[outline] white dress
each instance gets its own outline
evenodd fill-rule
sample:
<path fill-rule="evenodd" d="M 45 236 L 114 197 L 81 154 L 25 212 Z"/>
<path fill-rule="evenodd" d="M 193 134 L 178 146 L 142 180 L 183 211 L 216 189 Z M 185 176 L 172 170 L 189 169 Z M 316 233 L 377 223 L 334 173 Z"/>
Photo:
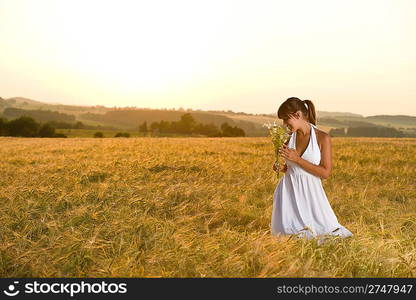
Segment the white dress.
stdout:
<path fill-rule="evenodd" d="M 273 206 L 271 224 L 271 231 L 273 235 L 289 235 L 294 234 L 300 237 L 305 237 L 308 239 L 319 237 L 320 242 L 321 238 L 329 235 L 345 237 L 352 236 L 350 231 L 338 223 L 337 218 L 330 205 L 322 185 L 321 178 L 309 173 L 294 162 L 286 159 L 287 171 L 280 180 L 274 192 Z M 310 162 L 316 165 L 320 165 L 321 153 L 318 144 L 315 131 L 313 127 L 318 128 L 314 125 L 310 123 L 311 127 L 310 139 L 307 147 L 301 158 Z M 296 149 L 296 131 L 291 134 L 290 139 L 287 148 Z"/>

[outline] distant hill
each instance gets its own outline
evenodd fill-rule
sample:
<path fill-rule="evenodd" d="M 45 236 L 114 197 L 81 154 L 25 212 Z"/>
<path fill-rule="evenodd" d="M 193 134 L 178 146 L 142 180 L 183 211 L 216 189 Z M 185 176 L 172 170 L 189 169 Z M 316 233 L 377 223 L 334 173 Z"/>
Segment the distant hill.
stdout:
<path fill-rule="evenodd" d="M 41 109 L 46 110 L 57 111 L 63 113 L 78 114 L 87 112 L 98 113 L 104 113 L 112 109 L 104 106 L 79 106 L 59 104 L 55 104 L 42 102 L 26 98 L 20 97 L 15 97 L 7 99 L 0 98 L 0 113 L 4 112 L 4 109 L 8 107 L 19 108 L 29 110 L 34 110 Z"/>
<path fill-rule="evenodd" d="M 352 113 L 346 112 L 331 112 L 321 111 L 317 111 L 317 113 L 318 117 L 322 118 L 329 117 L 355 117 L 362 118 L 363 116 L 359 114 Z"/>
<path fill-rule="evenodd" d="M 141 123 L 146 122 L 150 124 L 153 122 L 159 122 L 160 120 L 171 121 L 179 121 L 181 117 L 185 112 L 181 111 L 145 110 L 138 110 L 125 109 L 121 110 L 117 110 L 109 111 L 104 114 L 99 114 L 87 113 L 78 115 L 78 120 L 87 123 L 90 121 L 117 126 L 124 129 L 137 129 Z M 227 116 L 212 113 L 195 111 L 190 112 L 191 114 L 198 123 L 208 124 L 210 123 L 219 126 L 224 123 L 242 128 L 246 132 L 247 136 L 265 136 L 267 133 L 261 125 L 251 121 L 233 119 Z"/>
<path fill-rule="evenodd" d="M 38 110 L 27 110 L 18 108 L 8 107 L 4 109 L 2 116 L 5 118 L 10 120 L 18 118 L 22 116 L 28 116 L 38 121 L 42 122 L 55 121 L 68 122 L 73 123 L 76 119 L 74 115 L 63 113 L 55 111 L 36 109 Z"/>
<path fill-rule="evenodd" d="M 146 121 L 149 126 L 151 122 L 168 121 L 178 121 L 184 113 L 191 113 L 196 121 L 205 124 L 212 123 L 218 126 L 226 122 L 230 125 L 240 127 L 246 132 L 246 136 L 268 136 L 268 131 L 262 124 L 275 121 L 281 124 L 281 120 L 277 119 L 276 114 L 252 114 L 241 112 L 211 110 L 207 111 L 187 109 L 154 109 L 131 107 L 107 107 L 99 105 L 95 106 L 84 106 L 66 105 L 54 103 L 47 103 L 20 97 L 6 99 L 0 98 L 0 113 L 5 117 L 10 116 L 10 107 L 30 111 L 37 121 L 47 118 L 53 118 L 70 120 L 74 122 L 80 121 L 87 125 L 112 127 L 129 130 L 137 130 L 140 124 Z M 336 129 L 342 131 L 347 128 L 364 128 L 387 127 L 396 129 L 408 136 L 416 136 L 416 117 L 404 115 L 378 115 L 365 117 L 359 114 L 344 112 L 335 112 L 317 111 L 318 127 L 327 132 Z"/>
<path fill-rule="evenodd" d="M 205 124 L 212 123 L 219 126 L 223 123 L 227 123 L 231 126 L 237 126 L 245 131 L 247 136 L 267 136 L 267 131 L 260 123 L 247 120 L 233 119 L 226 115 L 219 114 L 214 112 L 207 112 L 196 110 L 183 110 L 155 109 L 129 107 L 121 108 L 110 108 L 103 106 L 76 106 L 57 104 L 51 104 L 20 97 L 15 98 L 5 99 L 0 98 L 0 111 L 3 117 L 10 119 L 24 114 L 29 115 L 38 121 L 44 121 L 45 117 L 40 117 L 40 110 L 46 111 L 44 114 L 50 116 L 48 120 L 63 121 L 63 119 L 67 120 L 67 114 L 76 119 L 72 121 L 80 121 L 87 125 L 98 126 L 114 127 L 122 129 L 137 130 L 140 124 L 145 121 L 150 125 L 151 122 L 158 122 L 162 120 L 169 121 L 178 121 L 183 114 L 188 112 L 192 114 L 196 121 Z"/>
<path fill-rule="evenodd" d="M 393 126 L 403 126 L 416 127 L 416 117 L 412 116 L 402 115 L 378 115 L 374 116 L 370 116 L 365 118 L 373 123 L 383 125 L 387 125 L 391 124 Z"/>

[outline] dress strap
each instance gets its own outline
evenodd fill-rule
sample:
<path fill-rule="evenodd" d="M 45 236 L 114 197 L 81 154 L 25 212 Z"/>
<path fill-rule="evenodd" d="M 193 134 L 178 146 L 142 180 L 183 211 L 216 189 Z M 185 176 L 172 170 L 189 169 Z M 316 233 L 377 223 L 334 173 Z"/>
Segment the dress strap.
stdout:
<path fill-rule="evenodd" d="M 312 144 L 316 144 L 318 143 L 317 140 L 316 134 L 314 128 L 316 128 L 318 127 L 311 123 L 309 124 L 312 126 L 311 131 L 311 140 Z"/>

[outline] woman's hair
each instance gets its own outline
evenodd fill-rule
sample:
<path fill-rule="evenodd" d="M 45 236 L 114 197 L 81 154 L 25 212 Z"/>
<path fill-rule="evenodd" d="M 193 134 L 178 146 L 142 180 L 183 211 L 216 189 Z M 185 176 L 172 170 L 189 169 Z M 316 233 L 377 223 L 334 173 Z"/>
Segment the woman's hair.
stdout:
<path fill-rule="evenodd" d="M 278 118 L 282 119 L 288 117 L 289 114 L 292 114 L 300 110 L 309 122 L 315 125 L 316 125 L 316 116 L 315 107 L 311 100 L 305 100 L 303 101 L 298 98 L 294 97 L 291 97 L 281 104 L 277 112 Z"/>

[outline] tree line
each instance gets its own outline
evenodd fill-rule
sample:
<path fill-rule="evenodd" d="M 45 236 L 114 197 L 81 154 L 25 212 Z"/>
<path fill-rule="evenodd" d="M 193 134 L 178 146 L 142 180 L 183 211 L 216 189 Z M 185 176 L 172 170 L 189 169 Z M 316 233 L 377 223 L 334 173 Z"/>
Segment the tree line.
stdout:
<path fill-rule="evenodd" d="M 146 121 L 142 123 L 139 127 L 139 131 L 145 134 L 150 133 L 153 135 L 156 135 L 170 133 L 175 133 L 189 135 L 195 134 L 204 135 L 210 137 L 244 137 L 245 135 L 244 130 L 236 126 L 231 126 L 226 122 L 222 123 L 219 129 L 214 123 L 205 124 L 196 122 L 190 113 L 185 113 L 187 114 L 182 115 L 179 121 L 168 121 L 162 120 L 159 122 L 152 122 L 149 127 Z"/>
<path fill-rule="evenodd" d="M 359 127 L 337 128 L 332 129 L 328 132 L 330 136 L 339 137 L 406 137 L 407 135 L 401 131 L 394 128 L 387 127 L 381 126 L 357 126 Z"/>
<path fill-rule="evenodd" d="M 209 124 L 197 123 L 191 115 L 188 113 L 183 115 L 179 121 L 168 121 L 152 122 L 148 127 L 146 121 L 139 126 L 139 132 L 156 136 L 162 135 L 167 133 L 171 133 L 187 135 L 204 135 L 210 137 L 241 137 L 245 136 L 244 130 L 235 126 L 233 127 L 226 122 L 222 124 L 220 128 L 212 123 Z M 9 121 L 4 118 L 0 118 L 0 136 L 33 137 L 68 137 L 64 134 L 60 133 L 56 133 L 55 129 L 105 129 L 101 126 L 94 126 L 86 125 L 79 121 L 73 124 L 60 121 L 38 122 L 31 117 L 27 116 L 23 116 Z M 131 135 L 123 132 L 115 134 L 115 137 L 128 137 Z M 102 132 L 96 132 L 93 137 L 103 137 Z"/>
<path fill-rule="evenodd" d="M 47 123 L 40 123 L 36 122 L 33 118 L 27 116 L 23 116 L 9 121 L 3 118 L 0 118 L 0 136 L 5 136 L 28 137 L 68 137 L 65 135 L 60 133 L 56 133 L 54 128 L 51 124 Z"/>

